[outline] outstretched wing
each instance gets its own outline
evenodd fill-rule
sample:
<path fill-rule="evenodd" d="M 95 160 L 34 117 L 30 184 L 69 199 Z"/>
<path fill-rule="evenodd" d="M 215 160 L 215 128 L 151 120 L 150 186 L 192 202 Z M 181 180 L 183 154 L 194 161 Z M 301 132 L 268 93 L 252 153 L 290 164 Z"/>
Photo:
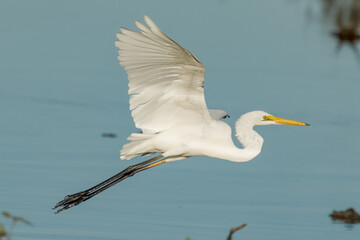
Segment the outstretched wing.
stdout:
<path fill-rule="evenodd" d="M 149 17 L 145 16 L 145 21 L 149 27 L 146 26 L 140 22 L 136 21 L 136 26 L 140 29 L 140 33 L 123 28 L 117 35 L 118 40 L 115 44 L 119 49 L 119 54 L 118 59 L 127 72 L 129 81 L 130 108 L 136 127 L 144 131 L 159 132 L 179 125 L 190 124 L 203 123 L 211 120 L 206 104 L 204 96 L 204 68 L 200 61 L 188 51 L 164 34 L 154 23 Z"/>

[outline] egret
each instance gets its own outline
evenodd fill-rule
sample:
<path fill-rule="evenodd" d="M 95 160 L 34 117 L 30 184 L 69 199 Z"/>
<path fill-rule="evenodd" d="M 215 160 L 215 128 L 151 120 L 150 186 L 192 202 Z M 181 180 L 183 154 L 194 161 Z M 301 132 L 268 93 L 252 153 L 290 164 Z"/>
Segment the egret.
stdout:
<path fill-rule="evenodd" d="M 116 46 L 119 50 L 117 59 L 127 72 L 129 81 L 130 109 L 135 125 L 141 132 L 132 133 L 126 140 L 130 141 L 124 145 L 120 153 L 120 158 L 128 160 L 137 156 L 149 156 L 157 153 L 160 154 L 150 159 L 131 166 L 101 183 L 89 189 L 67 196 L 61 201 L 57 203 L 54 209 L 59 208 L 56 213 L 80 204 L 119 182 L 137 173 L 171 161 L 186 159 L 192 156 L 205 156 L 237 162 L 246 162 L 257 156 L 261 151 L 263 139 L 252 127 L 259 125 L 284 124 L 306 126 L 310 124 L 277 117 L 263 111 L 252 111 L 241 116 L 236 122 L 235 126 L 236 136 L 243 148 L 236 147 L 232 140 L 231 127 L 220 119 L 225 118 L 229 115 L 224 110 L 208 110 L 204 96 L 204 68 L 201 62 L 192 54 L 163 33 L 148 16 L 144 16 L 147 26 L 136 20 L 136 26 L 140 29 L 140 33 L 120 27 L 121 33 L 117 34 Z"/>

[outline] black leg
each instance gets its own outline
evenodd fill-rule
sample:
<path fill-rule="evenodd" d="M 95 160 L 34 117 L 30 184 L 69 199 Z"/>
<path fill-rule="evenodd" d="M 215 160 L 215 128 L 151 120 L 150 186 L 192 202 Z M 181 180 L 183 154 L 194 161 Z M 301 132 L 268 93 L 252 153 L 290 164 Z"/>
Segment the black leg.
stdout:
<path fill-rule="evenodd" d="M 108 179 L 84 191 L 79 192 L 71 195 L 66 196 L 63 200 L 57 203 L 53 209 L 57 208 L 62 207 L 55 212 L 55 214 L 75 206 L 87 200 L 119 182 L 139 172 L 161 164 L 165 162 L 165 159 L 161 160 L 158 160 L 164 157 L 160 155 L 135 165 L 130 166 L 124 170 Z"/>

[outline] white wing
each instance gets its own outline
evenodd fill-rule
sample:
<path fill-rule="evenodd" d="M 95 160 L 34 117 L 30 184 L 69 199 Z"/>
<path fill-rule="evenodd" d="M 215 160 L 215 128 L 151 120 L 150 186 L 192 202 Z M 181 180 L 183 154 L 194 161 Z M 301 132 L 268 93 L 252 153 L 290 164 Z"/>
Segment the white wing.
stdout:
<path fill-rule="evenodd" d="M 140 29 L 140 33 L 127 29 L 121 28 L 121 33 L 117 34 L 118 41 L 114 44 L 119 48 L 119 54 L 118 59 L 127 72 L 129 81 L 130 108 L 136 127 L 144 131 L 159 132 L 177 126 L 186 124 L 203 123 L 211 120 L 206 104 L 204 96 L 204 68 L 200 61 L 188 51 L 164 34 L 153 22 L 149 17 L 145 16 L 145 21 L 149 27 L 137 21 L 136 26 Z"/>

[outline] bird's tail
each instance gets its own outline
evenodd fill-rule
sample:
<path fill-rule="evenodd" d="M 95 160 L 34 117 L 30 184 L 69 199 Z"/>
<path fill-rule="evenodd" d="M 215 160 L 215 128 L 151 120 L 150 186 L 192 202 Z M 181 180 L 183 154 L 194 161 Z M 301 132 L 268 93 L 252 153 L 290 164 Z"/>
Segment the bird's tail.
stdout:
<path fill-rule="evenodd" d="M 127 139 L 129 142 L 125 144 L 122 148 L 120 152 L 120 159 L 124 160 L 128 160 L 132 158 L 140 155 L 144 155 L 153 154 L 154 152 L 154 148 L 150 140 L 155 136 L 152 134 L 136 133 L 132 133 Z"/>

